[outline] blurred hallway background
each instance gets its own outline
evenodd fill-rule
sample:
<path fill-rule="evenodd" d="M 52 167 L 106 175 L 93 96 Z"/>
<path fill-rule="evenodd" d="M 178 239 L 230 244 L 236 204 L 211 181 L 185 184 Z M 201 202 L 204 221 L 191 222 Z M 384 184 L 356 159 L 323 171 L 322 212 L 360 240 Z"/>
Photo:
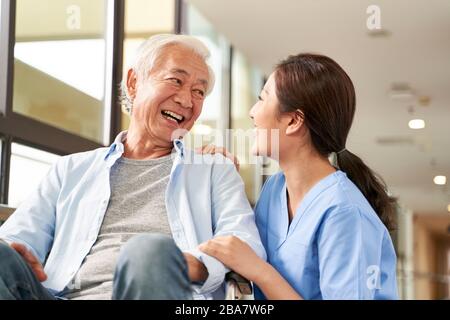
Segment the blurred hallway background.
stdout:
<path fill-rule="evenodd" d="M 197 36 L 210 48 L 216 79 L 215 90 L 206 100 L 201 118 L 191 134 L 201 137 L 201 143 L 221 143 L 214 138 L 213 132 L 226 133 L 226 129 L 252 129 L 248 113 L 275 64 L 287 55 L 302 52 L 314 52 L 330 56 L 346 70 L 355 84 L 357 95 L 357 111 L 347 147 L 384 178 L 391 193 L 399 198 L 398 229 L 392 235 L 397 249 L 399 292 L 402 299 L 448 299 L 450 295 L 450 119 L 450 1 L 446 0 L 263 0 L 39 0 L 2 0 L 0 15 L 0 132 L 1 168 L 0 203 L 14 209 L 40 181 L 52 163 L 63 155 L 110 144 L 114 136 L 128 126 L 128 117 L 118 105 L 118 86 L 128 63 L 138 45 L 147 38 L 157 33 L 183 33 Z M 233 138 L 221 142 L 241 159 L 241 172 L 249 199 L 254 204 L 266 176 L 261 172 L 275 173 L 277 165 L 250 164 L 241 147 L 242 141 Z"/>

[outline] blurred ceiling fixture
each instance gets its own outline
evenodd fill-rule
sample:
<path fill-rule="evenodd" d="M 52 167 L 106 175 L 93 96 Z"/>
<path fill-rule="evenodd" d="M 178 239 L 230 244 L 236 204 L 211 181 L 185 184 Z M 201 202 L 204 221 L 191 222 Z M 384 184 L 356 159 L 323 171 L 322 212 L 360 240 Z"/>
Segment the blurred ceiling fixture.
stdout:
<path fill-rule="evenodd" d="M 390 36 L 391 36 L 392 33 L 389 31 L 385 29 L 371 29 L 373 30 L 368 30 L 367 35 L 373 38 L 386 38 Z"/>
<path fill-rule="evenodd" d="M 385 136 L 383 137 L 377 137 L 376 139 L 376 143 L 382 145 L 413 145 L 415 141 L 412 137 L 408 136 Z"/>
<path fill-rule="evenodd" d="M 430 165 L 433 167 L 435 167 L 437 163 L 435 158 L 432 158 L 430 161 Z"/>
<path fill-rule="evenodd" d="M 425 121 L 421 119 L 414 119 L 409 121 L 408 125 L 410 129 L 416 129 L 414 130 L 421 129 L 425 128 Z"/>
<path fill-rule="evenodd" d="M 435 176 L 433 180 L 436 185 L 445 185 L 446 183 L 446 176 L 440 175 L 436 176 Z"/>
<path fill-rule="evenodd" d="M 391 85 L 389 92 L 389 97 L 394 100 L 403 101 L 412 101 L 415 96 L 415 94 L 413 90 L 409 84 L 405 82 L 396 82 Z"/>
<path fill-rule="evenodd" d="M 450 204 L 448 204 L 447 209 L 447 210 L 450 214 Z"/>
<path fill-rule="evenodd" d="M 426 95 L 422 95 L 418 97 L 418 100 L 417 98 L 419 104 L 424 107 L 428 107 L 431 101 L 431 97 Z"/>

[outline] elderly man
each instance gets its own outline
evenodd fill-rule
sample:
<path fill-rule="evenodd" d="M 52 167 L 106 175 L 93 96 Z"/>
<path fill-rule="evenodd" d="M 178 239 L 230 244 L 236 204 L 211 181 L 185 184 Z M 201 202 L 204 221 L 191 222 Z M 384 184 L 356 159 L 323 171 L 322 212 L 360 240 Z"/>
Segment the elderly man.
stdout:
<path fill-rule="evenodd" d="M 206 61 L 210 52 L 200 41 L 192 37 L 179 35 L 158 35 L 147 40 L 138 51 L 137 57 L 127 74 L 125 89 L 129 102 L 131 120 L 129 131 L 121 133 L 110 147 L 64 157 L 52 168 L 35 193 L 21 205 L 0 230 L 0 299 L 157 299 L 224 298 L 223 286 L 224 276 L 228 269 L 217 260 L 203 253 L 197 248 L 199 244 L 219 235 L 235 235 L 248 243 L 260 257 L 266 257 L 255 225 L 253 212 L 246 198 L 242 182 L 232 162 L 219 155 L 196 155 L 184 147 L 179 135 L 191 129 L 201 112 L 204 99 L 213 86 L 214 76 Z"/>

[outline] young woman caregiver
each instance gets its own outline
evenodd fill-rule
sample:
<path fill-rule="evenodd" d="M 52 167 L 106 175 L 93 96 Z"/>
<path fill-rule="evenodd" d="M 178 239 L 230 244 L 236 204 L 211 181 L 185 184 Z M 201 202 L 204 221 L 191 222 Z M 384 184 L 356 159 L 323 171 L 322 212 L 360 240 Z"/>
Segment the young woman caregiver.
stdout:
<path fill-rule="evenodd" d="M 389 232 L 392 227 L 397 202 L 387 194 L 385 184 L 361 159 L 346 149 L 346 142 L 355 112 L 355 91 L 351 80 L 344 70 L 333 60 L 325 56 L 310 54 L 300 54 L 288 57 L 277 66 L 265 85 L 257 102 L 249 113 L 254 122 L 257 138 L 254 152 L 274 158 L 278 161 L 282 171 L 272 176 L 265 184 L 255 209 L 256 222 L 268 256 L 267 262 L 260 259 L 247 244 L 236 237 L 218 237 L 202 244 L 199 249 L 223 262 L 226 266 L 255 283 L 255 299 L 397 299 L 396 268 L 396 256 Z M 278 157 L 274 153 L 275 147 L 260 142 L 272 140 L 259 135 L 269 135 L 271 129 L 279 129 Z M 329 155 L 336 157 L 334 165 L 330 164 Z"/>

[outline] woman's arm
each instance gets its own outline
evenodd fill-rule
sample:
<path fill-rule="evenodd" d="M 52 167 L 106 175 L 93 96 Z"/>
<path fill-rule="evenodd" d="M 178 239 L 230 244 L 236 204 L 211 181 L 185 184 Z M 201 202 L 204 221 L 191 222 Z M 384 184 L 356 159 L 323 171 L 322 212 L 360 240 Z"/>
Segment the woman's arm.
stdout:
<path fill-rule="evenodd" d="M 266 262 L 262 261 L 265 265 L 261 274 L 253 281 L 262 291 L 267 299 L 272 300 L 301 300 L 303 299 L 290 285 L 277 271 L 273 266 Z"/>
<path fill-rule="evenodd" d="M 207 254 L 216 258 L 229 268 L 256 284 L 262 291 L 267 299 L 276 300 L 294 300 L 302 298 L 278 272 L 270 264 L 258 257 L 252 249 L 245 242 L 234 236 L 224 236 L 215 238 L 200 245 L 199 249 Z"/>

